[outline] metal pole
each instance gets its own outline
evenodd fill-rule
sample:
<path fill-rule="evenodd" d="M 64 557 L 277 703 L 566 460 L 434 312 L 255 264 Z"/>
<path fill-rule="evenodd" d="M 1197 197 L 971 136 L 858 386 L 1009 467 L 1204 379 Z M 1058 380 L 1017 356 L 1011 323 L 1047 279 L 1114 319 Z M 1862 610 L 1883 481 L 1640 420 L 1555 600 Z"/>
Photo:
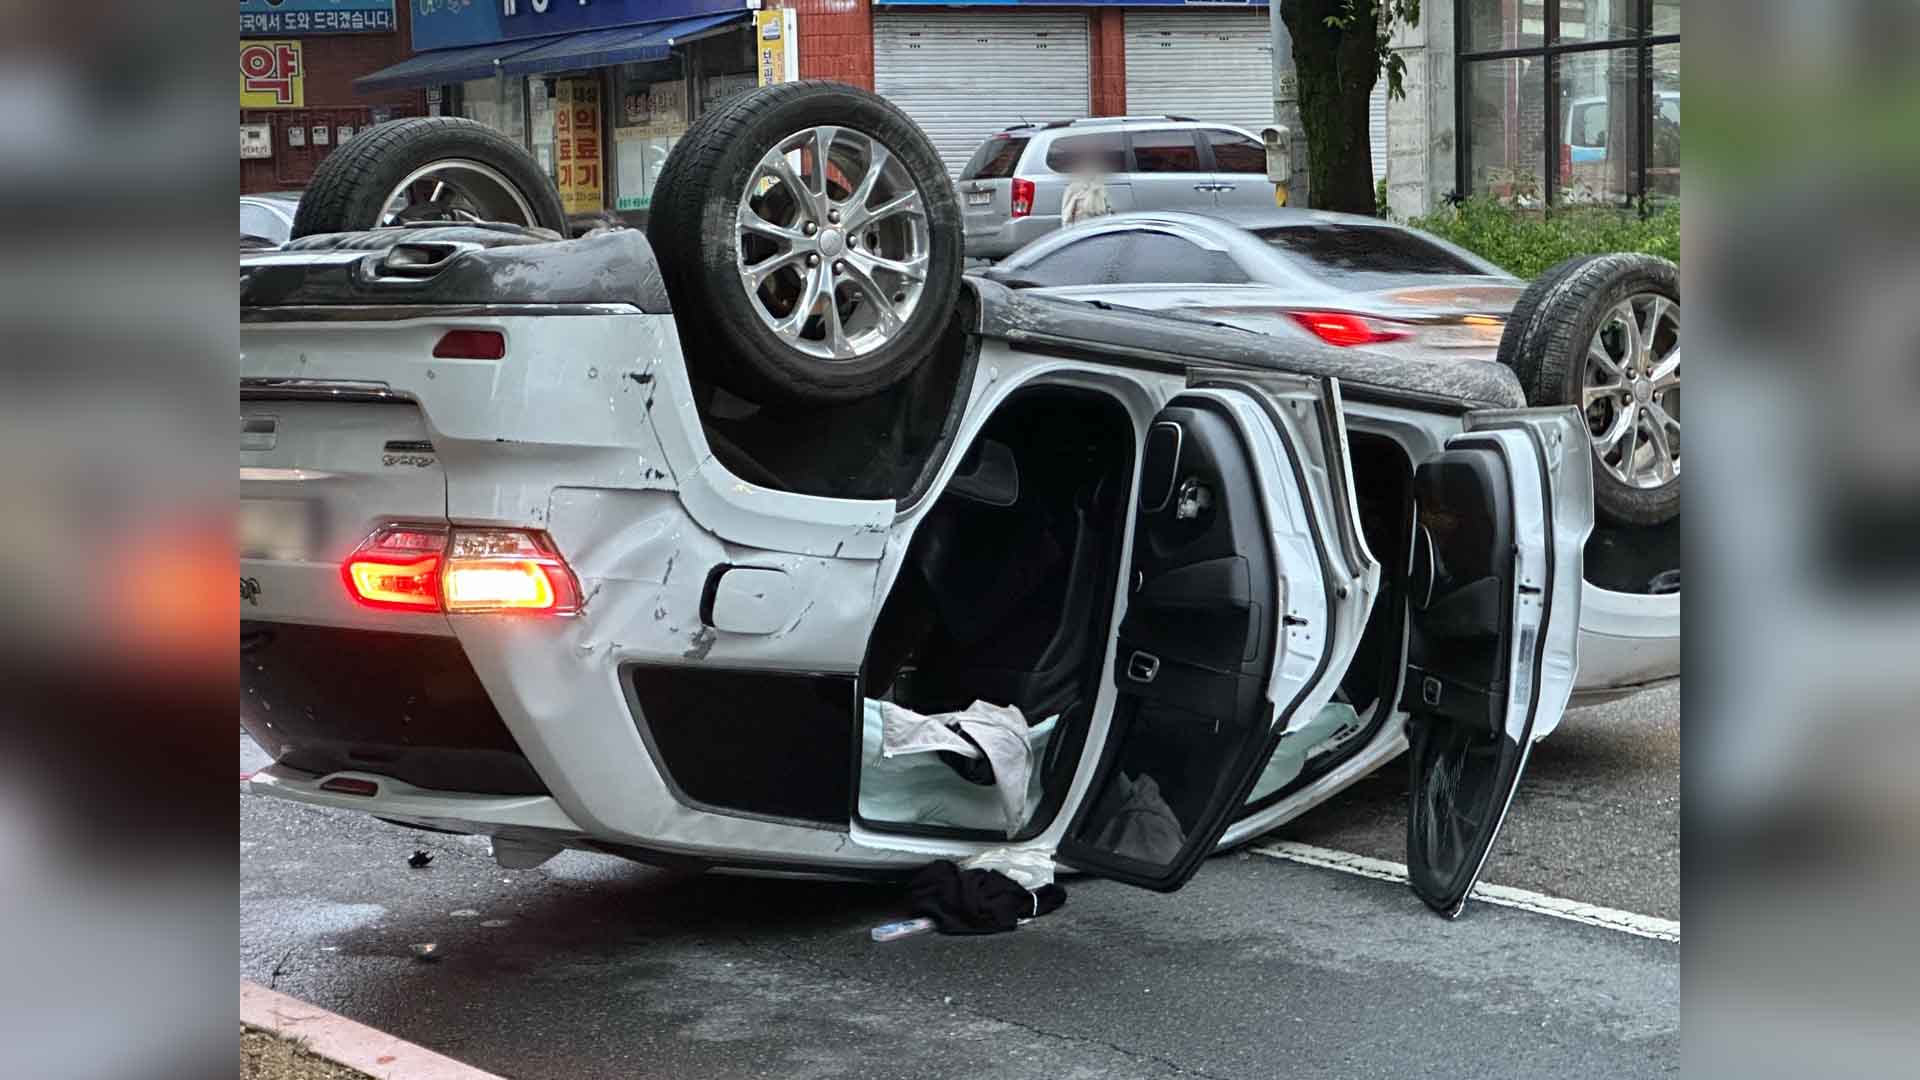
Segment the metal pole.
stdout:
<path fill-rule="evenodd" d="M 1282 0 L 1268 0 L 1270 28 L 1274 124 L 1292 132 L 1292 181 L 1289 186 L 1289 205 L 1302 207 L 1309 206 L 1308 177 L 1306 169 L 1306 143 L 1299 110 L 1297 76 L 1290 33 L 1282 17 Z"/>

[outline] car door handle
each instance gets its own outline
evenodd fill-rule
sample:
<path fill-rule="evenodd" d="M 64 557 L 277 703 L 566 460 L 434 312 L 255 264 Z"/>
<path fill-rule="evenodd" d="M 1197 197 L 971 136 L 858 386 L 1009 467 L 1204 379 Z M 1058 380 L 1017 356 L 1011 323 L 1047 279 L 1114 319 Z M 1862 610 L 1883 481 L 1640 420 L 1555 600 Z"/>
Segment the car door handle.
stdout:
<path fill-rule="evenodd" d="M 1237 185 L 1215 185 L 1212 189 L 1216 192 L 1230 192 L 1236 190 Z"/>
<path fill-rule="evenodd" d="M 1217 190 L 1217 186 L 1212 184 L 1197 184 L 1193 186 L 1193 190 L 1207 192 Z"/>

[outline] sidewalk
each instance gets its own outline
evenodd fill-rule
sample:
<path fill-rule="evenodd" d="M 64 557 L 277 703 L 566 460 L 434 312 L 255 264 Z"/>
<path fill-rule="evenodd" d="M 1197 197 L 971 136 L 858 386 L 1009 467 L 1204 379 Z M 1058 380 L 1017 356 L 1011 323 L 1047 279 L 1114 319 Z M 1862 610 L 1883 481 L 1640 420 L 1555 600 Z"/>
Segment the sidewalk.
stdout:
<path fill-rule="evenodd" d="M 240 984 L 240 1023 L 297 1041 L 307 1052 L 381 1080 L 497 1080 L 501 1078 L 244 979 Z"/>

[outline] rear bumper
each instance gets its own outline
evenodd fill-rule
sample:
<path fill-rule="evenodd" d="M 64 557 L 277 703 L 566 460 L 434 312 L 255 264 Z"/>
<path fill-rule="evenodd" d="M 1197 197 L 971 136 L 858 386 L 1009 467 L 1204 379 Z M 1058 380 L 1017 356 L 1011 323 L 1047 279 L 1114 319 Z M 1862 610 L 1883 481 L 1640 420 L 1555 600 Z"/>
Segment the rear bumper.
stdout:
<path fill-rule="evenodd" d="M 259 621 L 241 621 L 241 722 L 255 742 L 282 767 L 313 776 L 366 772 L 404 784 L 410 789 L 510 796 L 546 795 L 549 791 L 502 720 L 459 642 L 452 637 Z"/>
<path fill-rule="evenodd" d="M 969 226 L 965 235 L 965 254 L 970 257 L 987 258 L 1000 258 L 1011 254 L 1026 244 L 1059 228 L 1060 220 L 1059 215 L 1035 215 L 1017 219 L 1010 219 L 997 227 L 978 229 Z"/>

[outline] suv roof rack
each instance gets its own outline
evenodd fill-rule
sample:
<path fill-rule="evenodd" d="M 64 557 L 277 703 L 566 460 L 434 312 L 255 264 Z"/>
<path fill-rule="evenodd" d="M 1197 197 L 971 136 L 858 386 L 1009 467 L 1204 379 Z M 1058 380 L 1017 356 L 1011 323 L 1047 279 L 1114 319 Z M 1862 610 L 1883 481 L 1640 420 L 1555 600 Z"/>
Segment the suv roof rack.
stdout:
<path fill-rule="evenodd" d="M 1174 122 L 1189 123 L 1198 121 L 1191 117 L 1172 115 L 1125 115 L 1082 118 L 1068 122 L 1077 125 L 1085 125 L 1132 122 Z"/>

